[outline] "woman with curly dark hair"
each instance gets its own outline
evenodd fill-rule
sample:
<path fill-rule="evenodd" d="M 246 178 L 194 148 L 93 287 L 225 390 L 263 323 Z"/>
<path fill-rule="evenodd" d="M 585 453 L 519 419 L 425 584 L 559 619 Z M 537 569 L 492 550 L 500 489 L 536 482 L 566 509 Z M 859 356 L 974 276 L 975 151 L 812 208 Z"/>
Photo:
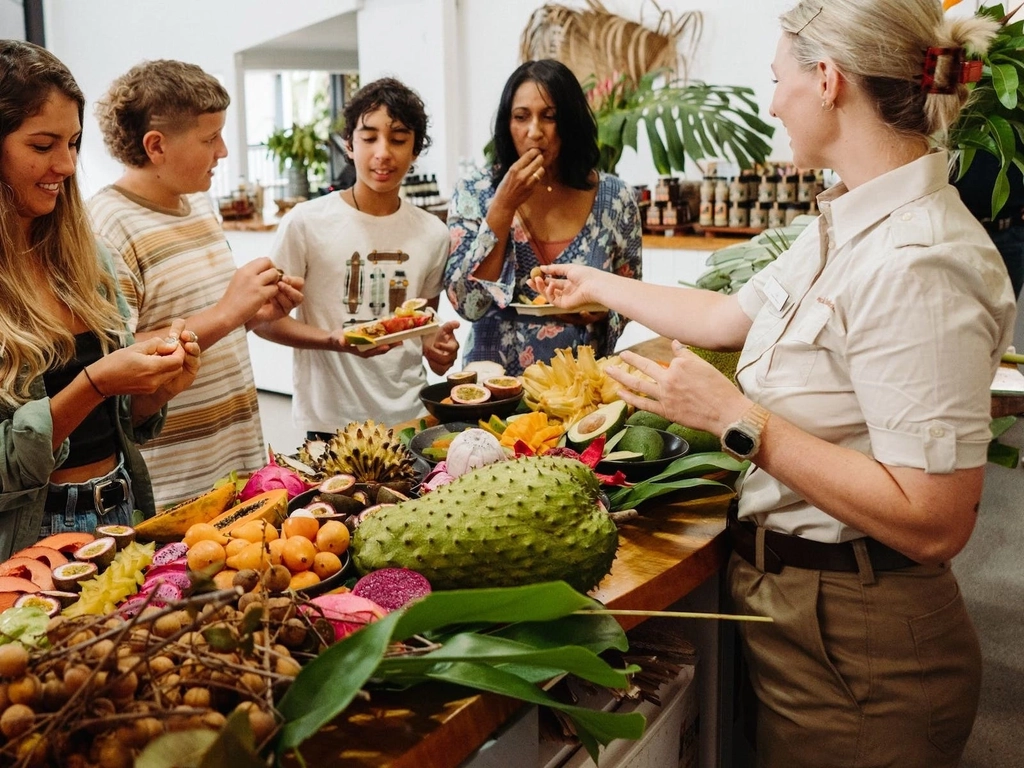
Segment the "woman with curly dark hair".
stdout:
<path fill-rule="evenodd" d="M 521 301 L 521 294 L 536 295 L 527 282 L 533 269 L 545 264 L 584 264 L 638 280 L 641 275 L 641 229 L 638 209 L 628 186 L 616 177 L 596 171 L 599 156 L 596 124 L 578 80 L 566 66 L 554 60 L 537 60 L 519 66 L 505 84 L 495 121 L 493 138 L 496 161 L 493 168 L 475 173 L 457 183 L 447 216 L 452 245 L 444 278 L 449 299 L 460 315 L 473 322 L 464 361 L 488 360 L 500 363 L 509 374 L 520 374 L 530 363 L 552 359 L 556 349 L 590 345 L 598 356 L 610 355 L 628 319 L 619 313 L 601 310 L 541 316 L 519 314 L 511 304 Z"/>

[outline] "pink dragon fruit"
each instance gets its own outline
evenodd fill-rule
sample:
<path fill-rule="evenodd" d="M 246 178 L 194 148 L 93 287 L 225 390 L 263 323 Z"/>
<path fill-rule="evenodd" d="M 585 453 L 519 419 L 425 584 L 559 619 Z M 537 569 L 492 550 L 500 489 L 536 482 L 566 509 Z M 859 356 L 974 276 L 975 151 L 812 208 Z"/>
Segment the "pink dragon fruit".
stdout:
<path fill-rule="evenodd" d="M 157 567 L 166 565 L 174 561 L 187 557 L 188 545 L 183 542 L 175 542 L 166 545 L 157 550 L 154 554 L 150 565 L 150 569 Z"/>
<path fill-rule="evenodd" d="M 368 599 L 357 596 L 352 593 L 338 593 L 321 595 L 310 600 L 323 612 L 324 617 L 330 622 L 334 630 L 336 642 L 366 625 L 385 616 L 387 612 L 380 606 Z M 315 609 L 306 609 L 315 614 Z"/>
<path fill-rule="evenodd" d="M 169 584 L 175 586 L 181 594 L 185 594 L 192 588 L 192 584 L 191 580 L 184 569 L 178 570 L 171 570 L 167 568 L 156 574 L 147 574 L 146 578 L 140 589 L 140 593 L 145 594 L 156 589 L 161 584 Z"/>
<path fill-rule="evenodd" d="M 243 502 L 267 491 L 282 489 L 287 491 L 289 500 L 307 490 L 307 485 L 296 472 L 278 465 L 272 455 L 270 461 L 266 466 L 252 474 L 238 495 L 239 502 Z"/>
<path fill-rule="evenodd" d="M 389 612 L 398 609 L 415 600 L 431 593 L 431 586 L 428 580 L 420 573 L 404 568 L 383 568 L 369 573 L 359 579 L 353 588 L 352 594 L 369 599 Z"/>

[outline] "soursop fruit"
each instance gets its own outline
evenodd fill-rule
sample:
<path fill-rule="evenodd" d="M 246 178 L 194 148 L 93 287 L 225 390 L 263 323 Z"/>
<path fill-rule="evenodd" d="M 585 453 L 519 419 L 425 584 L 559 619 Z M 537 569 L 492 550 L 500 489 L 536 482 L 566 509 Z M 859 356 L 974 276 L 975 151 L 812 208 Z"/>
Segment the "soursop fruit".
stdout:
<path fill-rule="evenodd" d="M 416 499 L 382 509 L 359 524 L 352 539 L 353 562 L 361 573 L 387 567 L 403 567 L 422 573 L 436 589 L 514 586 L 561 579 L 582 592 L 593 588 L 611 568 L 618 542 L 616 527 L 599 501 L 599 482 L 588 466 L 572 459 L 542 456 L 519 458 L 482 467 Z"/>

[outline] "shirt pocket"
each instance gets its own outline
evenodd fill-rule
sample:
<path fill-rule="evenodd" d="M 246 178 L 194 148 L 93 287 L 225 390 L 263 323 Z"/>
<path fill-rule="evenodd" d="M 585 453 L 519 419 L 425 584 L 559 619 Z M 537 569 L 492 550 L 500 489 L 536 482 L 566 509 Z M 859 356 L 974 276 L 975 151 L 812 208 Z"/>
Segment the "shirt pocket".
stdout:
<path fill-rule="evenodd" d="M 792 329 L 785 331 L 767 356 L 767 363 L 760 382 L 763 387 L 799 387 L 807 384 L 817 359 L 821 353 L 820 338 L 824 329 L 832 315 L 832 309 L 824 304 L 816 303 L 809 310 L 794 320 Z"/>

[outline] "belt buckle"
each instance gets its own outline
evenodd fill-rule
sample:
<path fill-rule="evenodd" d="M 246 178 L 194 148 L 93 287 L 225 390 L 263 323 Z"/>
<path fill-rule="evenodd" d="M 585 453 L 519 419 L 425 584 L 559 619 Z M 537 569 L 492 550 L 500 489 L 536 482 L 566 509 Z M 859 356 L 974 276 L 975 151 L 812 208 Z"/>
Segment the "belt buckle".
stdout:
<path fill-rule="evenodd" d="M 94 486 L 93 491 L 94 504 L 97 511 L 100 516 L 104 516 L 116 507 L 120 503 L 129 498 L 128 485 L 126 481 L 122 478 L 116 478 L 103 481 Z M 102 496 L 105 491 L 120 484 L 122 492 L 122 499 L 108 506 L 104 505 Z"/>

